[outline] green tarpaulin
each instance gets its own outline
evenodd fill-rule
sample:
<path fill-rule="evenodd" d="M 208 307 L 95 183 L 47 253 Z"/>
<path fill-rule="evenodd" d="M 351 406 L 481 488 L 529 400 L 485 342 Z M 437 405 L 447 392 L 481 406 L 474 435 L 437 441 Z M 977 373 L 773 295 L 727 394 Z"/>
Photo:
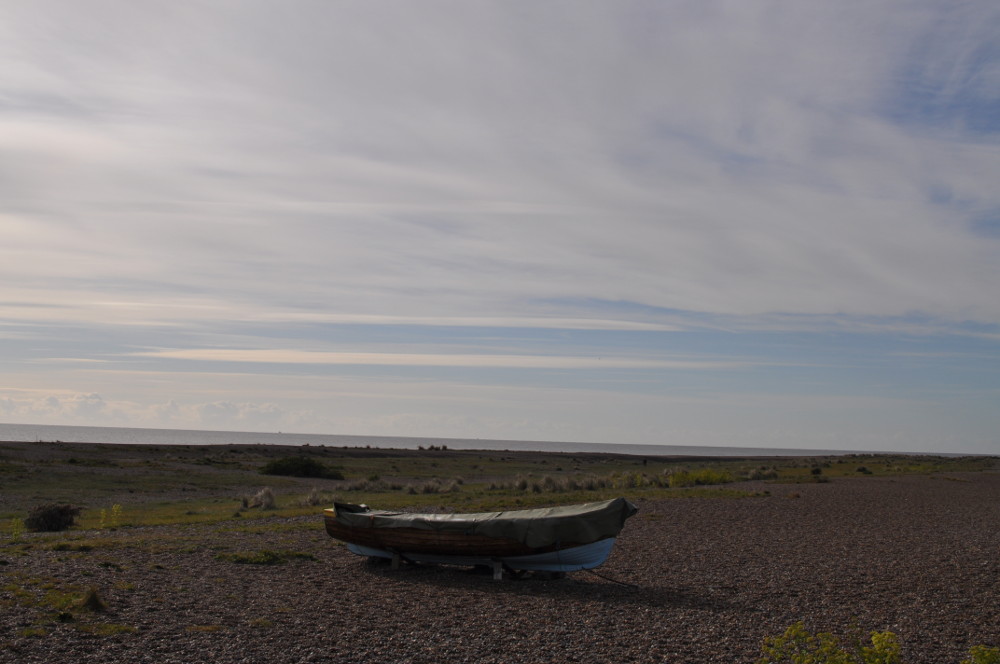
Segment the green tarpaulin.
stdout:
<path fill-rule="evenodd" d="M 515 539 L 532 548 L 571 543 L 586 544 L 617 535 L 623 526 L 626 519 L 637 512 L 637 507 L 623 497 L 609 501 L 526 510 L 457 514 L 421 514 L 370 510 L 366 507 L 339 503 L 335 505 L 337 520 L 348 526 L 359 528 L 415 528 L 462 534 L 473 534 L 491 537 Z"/>

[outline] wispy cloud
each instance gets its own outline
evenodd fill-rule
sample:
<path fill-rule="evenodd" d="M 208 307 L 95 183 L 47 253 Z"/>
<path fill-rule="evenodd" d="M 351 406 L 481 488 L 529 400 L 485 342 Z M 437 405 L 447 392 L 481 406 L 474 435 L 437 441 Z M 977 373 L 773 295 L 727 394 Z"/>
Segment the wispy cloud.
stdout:
<path fill-rule="evenodd" d="M 189 348 L 185 349 L 162 349 L 135 353 L 133 355 L 166 359 L 218 362 L 240 362 L 282 364 L 395 366 L 400 367 L 445 367 L 535 369 L 668 369 L 707 370 L 732 369 L 753 364 L 728 361 L 703 361 L 687 359 L 675 359 L 608 357 L 590 357 L 547 355 L 516 355 L 508 354 L 478 355 L 456 354 L 332 352 L 279 349 L 213 349 Z"/>
<path fill-rule="evenodd" d="M 924 351 L 993 354 L 1000 324 L 1000 245 L 992 221 L 1000 207 L 998 5 L 990 0 L 800 3 L 776 9 L 772 2 L 550 2 L 515 8 L 504 2 L 298 3 L 292 8 L 257 3 L 131 5 L 45 1 L 0 8 L 0 340 L 0 357 L 15 366 L 47 357 L 162 363 L 242 354 L 244 363 L 426 368 L 425 380 L 445 380 L 430 369 L 509 367 L 524 370 L 572 367 L 578 376 L 605 368 L 669 372 L 684 362 L 720 377 L 713 389 L 746 391 L 744 363 L 781 373 L 791 352 L 794 366 L 879 363 L 889 339 Z M 60 374 L 47 372 L 18 380 L 47 380 L 58 395 L 80 374 Z M 832 395 L 848 388 L 835 369 L 813 378 Z M 251 403 L 230 386 L 212 402 Z M 857 359 L 843 338 L 865 345 Z"/>

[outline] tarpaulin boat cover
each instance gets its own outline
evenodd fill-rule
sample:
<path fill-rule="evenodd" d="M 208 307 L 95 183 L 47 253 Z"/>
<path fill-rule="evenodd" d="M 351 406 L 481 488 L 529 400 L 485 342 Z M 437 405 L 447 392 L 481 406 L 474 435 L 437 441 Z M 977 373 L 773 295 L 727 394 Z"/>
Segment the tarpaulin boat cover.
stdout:
<path fill-rule="evenodd" d="M 525 510 L 478 513 L 434 514 L 373 511 L 364 506 L 335 503 L 336 519 L 346 526 L 361 528 L 409 528 L 426 529 L 459 534 L 473 534 L 491 537 L 516 539 L 533 548 L 567 543 L 586 544 L 618 535 L 626 519 L 637 512 L 637 507 L 623 497 L 608 501 Z"/>

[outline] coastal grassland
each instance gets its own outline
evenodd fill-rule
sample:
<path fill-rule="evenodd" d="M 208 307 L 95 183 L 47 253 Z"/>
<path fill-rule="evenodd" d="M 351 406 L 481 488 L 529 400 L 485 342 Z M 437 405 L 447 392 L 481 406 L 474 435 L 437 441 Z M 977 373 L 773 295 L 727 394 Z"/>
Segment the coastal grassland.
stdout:
<path fill-rule="evenodd" d="M 769 485 L 910 474 L 947 478 L 957 474 L 998 468 L 997 457 L 949 457 L 918 455 L 858 455 L 799 457 L 645 457 L 598 453 L 450 450 L 443 446 L 409 451 L 354 447 L 245 445 L 165 446 L 35 442 L 0 444 L 0 474 L 5 488 L 0 498 L 0 531 L 13 540 L 21 537 L 19 526 L 30 507 L 43 503 L 66 503 L 84 508 L 74 528 L 105 531 L 140 526 L 226 522 L 247 523 L 270 517 L 293 517 L 315 514 L 336 499 L 391 509 L 483 511 L 600 500 L 622 495 L 635 499 L 681 498 L 690 496 L 736 498 L 769 495 Z M 262 475 L 263 469 L 283 466 L 286 459 L 308 460 L 309 464 L 337 470 L 345 478 Z M 273 506 L 253 507 L 252 497 L 267 486 L 274 496 Z"/>
<path fill-rule="evenodd" d="M 580 459 L 579 472 L 565 458 L 518 458 L 515 472 L 476 473 L 489 463 L 474 456 L 451 462 L 456 476 L 406 476 L 407 454 L 389 454 L 337 482 L 315 485 L 308 480 L 275 489 L 276 510 L 242 508 L 241 499 L 275 479 L 256 472 L 269 456 L 259 455 L 247 464 L 247 485 L 220 494 L 188 492 L 123 502 L 118 526 L 84 515 L 75 529 L 54 533 L 23 532 L 15 542 L 0 520 L 0 663 L 163 661 L 463 661 L 506 662 L 671 661 L 714 662 L 844 661 L 841 650 L 854 654 L 854 624 L 863 627 L 861 647 L 874 647 L 869 631 L 898 637 L 900 662 L 911 664 L 957 663 L 978 648 L 975 664 L 989 664 L 1000 641 L 1000 618 L 991 610 L 1000 596 L 999 536 L 993 527 L 1000 484 L 995 462 L 944 460 L 911 473 L 901 460 L 864 456 L 838 465 L 836 458 L 716 460 L 670 459 Z M 441 510 L 525 506 L 587 500 L 621 494 L 637 500 L 641 511 L 628 522 L 600 576 L 579 572 L 558 580 L 527 577 L 500 582 L 466 567 L 404 565 L 398 570 L 357 557 L 326 535 L 318 512 L 335 497 L 385 507 Z M 704 480 L 729 472 L 734 482 L 671 488 L 669 478 L 681 473 Z M 604 488 L 571 489 L 562 480 L 579 476 L 605 480 Z M 425 494 L 418 488 L 436 478 L 458 490 Z M 142 509 L 157 510 L 161 525 L 142 525 Z M 323 462 L 346 469 L 351 464 L 330 454 Z M 220 464 L 192 464 L 210 475 Z"/>
<path fill-rule="evenodd" d="M 17 612 L 28 619 L 17 635 L 24 638 L 37 638 L 46 637 L 61 626 L 68 626 L 76 631 L 96 636 L 109 636 L 126 633 L 134 633 L 137 629 L 130 625 L 118 624 L 107 621 L 108 606 L 95 587 L 47 575 L 30 574 L 22 571 L 15 571 L 7 574 L 0 588 L 0 608 Z M 120 584 L 120 590 L 130 590 L 135 589 L 128 584 Z"/>

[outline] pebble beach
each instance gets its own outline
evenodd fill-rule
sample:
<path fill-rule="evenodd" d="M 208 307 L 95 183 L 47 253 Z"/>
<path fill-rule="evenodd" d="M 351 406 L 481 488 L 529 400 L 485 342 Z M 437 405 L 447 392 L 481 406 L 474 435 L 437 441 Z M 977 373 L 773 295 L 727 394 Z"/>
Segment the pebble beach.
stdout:
<path fill-rule="evenodd" d="M 824 483 L 743 485 L 769 495 L 747 498 L 686 498 L 637 502 L 640 512 L 627 523 L 608 562 L 595 573 L 575 572 L 562 579 L 495 579 L 472 570 L 445 566 L 404 566 L 397 571 L 352 554 L 324 534 L 321 516 L 245 521 L 234 525 L 146 527 L 73 534 L 64 546 L 26 546 L 18 555 L 0 553 L 0 662 L 176 663 L 411 662 L 752 662 L 760 656 L 762 641 L 801 619 L 809 630 L 848 634 L 852 628 L 895 632 L 903 644 L 903 662 L 959 663 L 971 646 L 1000 644 L 1000 473 L 960 473 L 955 475 L 847 478 Z M 42 610 L 14 597 L 12 583 L 42 595 L 45 586 L 96 589 L 107 610 L 84 614 L 75 608 L 38 634 L 30 634 Z M 261 549 L 289 553 L 281 564 L 261 565 L 235 563 L 233 554 Z"/>

